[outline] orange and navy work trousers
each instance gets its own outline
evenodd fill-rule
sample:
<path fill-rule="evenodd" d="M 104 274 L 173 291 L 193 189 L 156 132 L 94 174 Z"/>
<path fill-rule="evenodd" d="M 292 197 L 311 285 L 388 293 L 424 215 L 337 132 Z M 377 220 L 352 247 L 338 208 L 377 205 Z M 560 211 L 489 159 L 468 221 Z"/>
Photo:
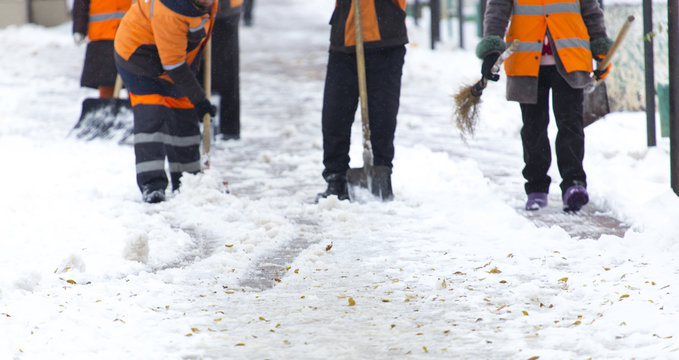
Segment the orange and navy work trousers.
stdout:
<path fill-rule="evenodd" d="M 168 161 L 172 190 L 178 190 L 182 173 L 197 173 L 201 171 L 199 147 L 201 140 L 198 115 L 188 98 L 180 95 L 174 84 L 162 79 L 136 75 L 118 66 L 118 70 L 130 95 L 134 118 L 133 132 L 137 183 L 141 191 L 148 190 L 165 189 L 169 183 L 164 162 Z"/>

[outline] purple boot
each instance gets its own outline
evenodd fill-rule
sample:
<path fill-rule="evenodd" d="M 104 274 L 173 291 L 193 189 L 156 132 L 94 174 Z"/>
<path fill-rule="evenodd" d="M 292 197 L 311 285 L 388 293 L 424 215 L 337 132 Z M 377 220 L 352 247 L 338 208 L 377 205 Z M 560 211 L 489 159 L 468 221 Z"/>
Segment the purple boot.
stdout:
<path fill-rule="evenodd" d="M 580 210 L 584 205 L 588 203 L 589 197 L 586 188 L 580 185 L 574 185 L 569 187 L 563 195 L 563 210 L 567 212 L 574 212 Z"/>
<path fill-rule="evenodd" d="M 548 203 L 548 194 L 546 193 L 534 192 L 536 193 L 530 193 L 527 195 L 528 197 L 526 204 L 525 209 L 531 211 L 538 210 L 541 208 L 547 207 Z"/>

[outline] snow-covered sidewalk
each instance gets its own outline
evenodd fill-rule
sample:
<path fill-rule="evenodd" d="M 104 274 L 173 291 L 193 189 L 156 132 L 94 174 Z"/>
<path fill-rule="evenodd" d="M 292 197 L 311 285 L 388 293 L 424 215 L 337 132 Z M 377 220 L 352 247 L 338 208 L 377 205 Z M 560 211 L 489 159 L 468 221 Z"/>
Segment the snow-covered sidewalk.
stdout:
<path fill-rule="evenodd" d="M 253 28 L 241 28 L 242 140 L 214 143 L 210 171 L 183 179 L 182 191 L 156 206 L 142 203 L 135 182 L 133 148 L 102 140 L 85 142 L 66 136 L 80 114 L 80 101 L 95 92 L 77 87 L 84 50 L 72 44 L 69 23 L 55 28 L 25 26 L 0 29 L 0 151 L 5 169 L 0 179 L 0 359 L 537 359 L 670 359 L 679 357 L 679 301 L 675 290 L 679 285 L 679 201 L 669 188 L 668 139 L 652 150 L 645 147 L 645 115 L 640 113 L 615 113 L 587 128 L 586 165 L 593 208 L 621 222 L 626 228 L 595 237 L 573 236 L 579 214 L 549 227 L 537 224 L 523 213 L 519 108 L 505 101 L 503 83 L 489 85 L 483 96 L 481 121 L 476 138 L 462 141 L 452 120 L 451 93 L 478 78 L 480 62 L 473 53 L 444 43 L 435 51 L 428 50 L 426 30 L 408 23 L 411 40 L 406 57 L 393 179 L 396 201 L 351 203 L 329 198 L 314 205 L 313 196 L 323 190 L 320 116 L 332 1 L 258 0 Z M 351 165 L 361 166 L 360 128 L 355 126 Z M 557 186 L 553 184 L 550 210 L 559 211 Z M 230 195 L 224 192 L 222 181 L 229 181 Z"/>

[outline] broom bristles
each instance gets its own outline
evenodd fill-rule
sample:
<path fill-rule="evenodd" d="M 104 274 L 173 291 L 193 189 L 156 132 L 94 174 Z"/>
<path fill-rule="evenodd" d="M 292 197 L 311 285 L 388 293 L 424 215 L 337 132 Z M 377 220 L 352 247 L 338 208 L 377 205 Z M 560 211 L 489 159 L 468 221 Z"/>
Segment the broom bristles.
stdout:
<path fill-rule="evenodd" d="M 462 87 L 453 97 L 456 108 L 454 113 L 457 127 L 461 132 L 463 137 L 466 135 L 473 135 L 478 121 L 478 106 L 481 100 L 481 96 L 473 96 L 472 91 L 473 85 Z"/>

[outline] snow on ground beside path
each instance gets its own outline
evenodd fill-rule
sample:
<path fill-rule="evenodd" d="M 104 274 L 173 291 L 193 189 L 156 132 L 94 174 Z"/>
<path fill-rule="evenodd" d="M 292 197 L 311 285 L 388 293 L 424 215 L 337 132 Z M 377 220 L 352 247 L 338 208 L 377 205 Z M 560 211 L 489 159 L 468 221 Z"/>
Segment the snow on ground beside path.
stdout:
<path fill-rule="evenodd" d="M 0 359 L 353 359 L 362 358 L 603 359 L 670 359 L 679 357 L 677 294 L 678 279 L 679 201 L 669 188 L 669 140 L 650 150 L 645 145 L 645 114 L 616 112 L 587 128 L 586 168 L 593 206 L 604 208 L 632 227 L 623 237 L 571 238 L 561 226 L 539 227 L 522 215 L 510 194 L 521 191 L 489 181 L 483 168 L 515 168 L 513 184 L 522 186 L 519 106 L 504 101 L 504 83 L 490 84 L 484 94 L 477 137 L 462 141 L 452 121 L 451 95 L 462 85 L 478 80 L 480 62 L 472 53 L 444 43 L 435 51 L 428 50 L 426 29 L 409 23 L 410 35 L 397 133 L 393 202 L 347 203 L 330 198 L 313 205 L 313 195 L 322 190 L 320 114 L 332 2 L 311 3 L 301 0 L 264 0 L 257 2 L 255 27 L 241 29 L 243 138 L 236 142 L 216 142 L 211 154 L 212 168 L 203 174 L 185 176 L 181 191 L 160 205 L 142 204 L 135 182 L 133 148 L 101 140 L 85 142 L 66 136 L 79 116 L 81 100 L 96 93 L 78 86 L 84 48 L 72 44 L 69 23 L 52 29 L 33 26 L 10 27 L 0 30 L 0 148 L 5 170 L 0 177 Z M 360 128 L 353 131 L 352 166 L 360 166 Z M 230 181 L 231 194 L 224 193 L 224 181 Z M 560 179 L 553 166 L 552 179 Z"/>

